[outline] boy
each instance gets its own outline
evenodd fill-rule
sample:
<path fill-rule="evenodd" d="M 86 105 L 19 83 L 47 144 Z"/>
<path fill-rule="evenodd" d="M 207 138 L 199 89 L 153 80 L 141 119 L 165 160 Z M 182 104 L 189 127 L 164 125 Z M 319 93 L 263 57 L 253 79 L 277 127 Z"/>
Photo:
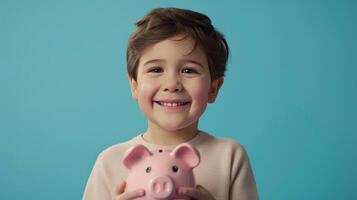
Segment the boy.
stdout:
<path fill-rule="evenodd" d="M 100 153 L 89 177 L 84 194 L 83 200 L 125 200 L 145 196 L 145 191 L 139 189 L 135 191 L 125 191 L 125 180 L 128 174 L 128 170 L 120 162 L 125 151 L 135 144 L 144 144 L 150 151 L 158 148 L 172 150 L 179 144 L 185 142 L 189 143 L 199 151 L 201 159 L 200 163 L 193 171 L 197 186 L 193 188 L 179 188 L 176 193 L 197 200 L 257 200 L 258 196 L 254 177 L 246 151 L 239 143 L 228 139 L 218 138 L 198 129 L 199 118 L 203 113 L 208 103 L 214 103 L 219 90 L 223 83 L 223 79 L 229 52 L 228 46 L 223 35 L 216 30 L 207 16 L 193 11 L 174 8 L 159 8 L 153 10 L 142 19 L 136 23 L 137 29 L 131 36 L 127 50 L 128 78 L 133 98 L 138 102 L 140 108 L 148 119 L 148 127 L 145 133 L 140 134 L 129 141 L 112 146 Z"/>

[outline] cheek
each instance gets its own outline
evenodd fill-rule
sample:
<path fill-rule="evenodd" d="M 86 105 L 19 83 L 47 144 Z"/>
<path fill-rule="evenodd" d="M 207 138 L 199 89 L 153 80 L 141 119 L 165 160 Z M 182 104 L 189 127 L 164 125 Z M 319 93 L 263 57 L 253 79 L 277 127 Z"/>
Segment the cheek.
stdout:
<path fill-rule="evenodd" d="M 151 109 L 153 97 L 155 93 L 155 85 L 151 84 L 142 84 L 138 86 L 138 102 L 141 109 L 144 113 L 145 113 Z"/>
<path fill-rule="evenodd" d="M 190 94 L 192 98 L 192 100 L 196 102 L 198 104 L 206 104 L 208 100 L 208 96 L 209 88 L 207 86 L 208 84 L 204 82 L 203 82 L 199 84 L 195 84 L 190 87 Z"/>
<path fill-rule="evenodd" d="M 152 86 L 149 86 L 149 84 L 142 84 L 144 85 L 139 85 L 139 97 L 138 95 L 139 100 L 145 101 L 149 99 L 153 96 L 154 92 L 154 90 Z"/>
<path fill-rule="evenodd" d="M 204 81 L 197 83 L 193 84 L 189 87 L 188 91 L 192 99 L 192 107 L 194 112 L 197 117 L 200 117 L 204 112 L 206 108 L 208 100 L 208 90 L 209 92 L 208 84 L 210 84 L 205 81 Z"/>

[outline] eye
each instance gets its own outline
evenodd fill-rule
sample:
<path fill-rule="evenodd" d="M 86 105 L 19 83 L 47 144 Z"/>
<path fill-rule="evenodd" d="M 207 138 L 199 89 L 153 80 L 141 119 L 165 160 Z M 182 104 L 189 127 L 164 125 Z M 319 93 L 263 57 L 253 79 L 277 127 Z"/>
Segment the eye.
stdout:
<path fill-rule="evenodd" d="M 173 167 L 172 165 L 172 170 L 173 172 L 177 172 L 178 171 L 178 167 L 174 165 Z"/>
<path fill-rule="evenodd" d="M 183 71 L 181 72 L 191 74 L 193 73 L 197 73 L 197 72 L 194 68 L 188 67 L 181 70 Z"/>
<path fill-rule="evenodd" d="M 150 166 L 146 168 L 146 173 L 149 173 L 151 170 L 151 166 Z"/>
<path fill-rule="evenodd" d="M 154 67 L 153 67 L 148 70 L 148 72 L 158 73 L 162 72 L 162 71 L 161 67 L 156 67 L 158 66 Z"/>

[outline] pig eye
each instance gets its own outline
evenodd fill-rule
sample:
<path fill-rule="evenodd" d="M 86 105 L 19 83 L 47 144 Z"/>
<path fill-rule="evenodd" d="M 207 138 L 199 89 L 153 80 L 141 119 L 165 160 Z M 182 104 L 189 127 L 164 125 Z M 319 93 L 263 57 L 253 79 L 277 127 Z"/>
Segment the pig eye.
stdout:
<path fill-rule="evenodd" d="M 173 172 L 177 172 L 178 171 L 178 167 L 174 165 L 173 167 L 172 165 L 172 168 Z"/>
<path fill-rule="evenodd" d="M 151 167 L 150 166 L 146 168 L 146 173 L 149 173 L 151 171 Z"/>

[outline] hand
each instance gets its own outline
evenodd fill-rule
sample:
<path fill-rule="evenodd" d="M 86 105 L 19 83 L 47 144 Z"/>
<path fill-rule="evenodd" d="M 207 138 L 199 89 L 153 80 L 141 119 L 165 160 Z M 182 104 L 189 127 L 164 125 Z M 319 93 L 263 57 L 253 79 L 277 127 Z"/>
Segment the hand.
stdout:
<path fill-rule="evenodd" d="M 197 185 L 196 188 L 188 187 L 180 187 L 177 192 L 180 195 L 184 195 L 189 197 L 195 200 L 215 200 L 215 198 L 203 187 L 199 185 Z"/>
<path fill-rule="evenodd" d="M 129 200 L 140 197 L 145 195 L 145 190 L 143 189 L 139 189 L 132 191 L 125 191 L 126 183 L 125 181 L 122 181 L 117 188 L 115 195 L 115 196 L 114 200 Z"/>

